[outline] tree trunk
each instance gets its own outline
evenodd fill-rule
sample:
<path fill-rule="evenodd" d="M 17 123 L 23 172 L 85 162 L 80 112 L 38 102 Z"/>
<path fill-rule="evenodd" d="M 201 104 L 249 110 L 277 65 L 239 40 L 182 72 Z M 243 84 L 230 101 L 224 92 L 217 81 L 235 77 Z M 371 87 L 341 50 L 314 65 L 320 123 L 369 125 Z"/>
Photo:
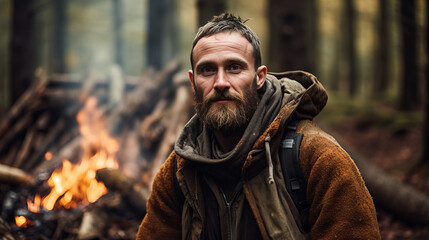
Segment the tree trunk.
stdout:
<path fill-rule="evenodd" d="M 396 180 L 391 177 L 385 172 L 359 155 L 354 149 L 347 148 L 345 144 L 342 142 L 340 137 L 330 131 L 332 135 L 339 143 L 350 155 L 358 167 L 368 189 L 374 200 L 376 206 L 385 209 L 406 222 L 419 225 L 429 225 L 429 197 L 407 185 L 402 182 Z"/>
<path fill-rule="evenodd" d="M 167 62 L 171 61 L 171 59 L 175 58 L 178 51 L 177 31 L 175 10 L 176 8 L 176 1 L 172 0 L 149 0 L 149 6 L 148 13 L 149 17 L 148 32 L 148 36 L 146 52 L 148 66 L 152 67 L 158 70 L 162 69 Z"/>
<path fill-rule="evenodd" d="M 423 143 L 424 143 L 423 148 L 423 157 L 421 161 L 423 163 L 426 165 L 429 165 L 429 62 L 427 59 L 426 64 L 426 95 L 425 93 L 426 99 L 425 115 L 424 128 L 424 135 L 423 133 L 424 138 Z M 426 17 L 426 58 L 429 59 L 429 17 Z M 426 12 L 428 15 L 429 11 L 429 4 L 426 4 Z"/>
<path fill-rule="evenodd" d="M 11 66 L 10 75 L 11 97 L 11 103 L 14 103 L 32 82 L 33 73 L 36 67 L 34 62 L 35 54 L 35 42 L 33 30 L 34 16 L 32 9 L 33 2 L 25 0 L 16 0 L 12 2 L 12 16 L 10 62 L 10 68 Z"/>
<path fill-rule="evenodd" d="M 355 17 L 354 0 L 346 0 L 345 3 L 344 15 L 345 27 L 345 32 L 344 30 L 345 35 L 347 52 L 347 56 L 349 68 L 349 75 L 348 73 L 349 82 L 348 91 L 350 96 L 355 96 L 357 91 L 357 67 L 356 60 L 355 37 L 356 39 L 355 32 Z"/>
<path fill-rule="evenodd" d="M 199 26 L 202 26 L 212 19 L 213 17 L 222 13 L 226 10 L 226 1 L 224 0 L 198 0 L 197 2 L 198 14 L 198 22 Z"/>
<path fill-rule="evenodd" d="M 376 70 L 375 70 L 374 91 L 373 90 L 374 95 L 381 95 L 385 94 L 388 88 L 389 82 L 388 66 L 389 64 L 389 54 L 388 52 L 390 44 L 389 43 L 389 35 L 388 12 L 388 8 L 389 0 L 380 0 L 379 7 L 379 12 L 378 33 L 379 31 L 378 48 L 377 64 L 378 66 Z"/>
<path fill-rule="evenodd" d="M 416 0 L 401 0 L 400 3 L 402 34 L 402 52 L 403 66 L 402 83 L 400 89 L 399 109 L 405 111 L 409 111 L 417 108 L 419 103 L 418 80 L 418 75 L 417 58 L 418 54 L 417 49 L 417 31 L 415 9 Z"/>
<path fill-rule="evenodd" d="M 54 37 L 53 41 L 54 47 L 54 56 L 52 60 L 53 64 L 53 71 L 59 73 L 63 73 L 66 71 L 65 60 L 67 32 L 66 29 L 67 22 L 66 11 L 66 0 L 55 0 L 54 3 Z"/>
<path fill-rule="evenodd" d="M 114 44 L 114 60 L 116 64 L 120 66 L 121 70 L 123 68 L 122 47 L 123 43 L 122 42 L 122 33 L 123 19 L 123 15 L 122 2 L 119 0 L 113 0 L 113 22 Z"/>
<path fill-rule="evenodd" d="M 310 31 L 307 14 L 310 12 L 311 6 L 309 0 L 293 1 L 270 0 L 268 9 L 269 11 L 269 31 L 270 35 L 269 46 L 269 66 L 271 70 L 275 72 L 293 70 L 302 70 L 311 71 L 310 66 L 310 61 L 308 60 L 309 50 L 308 36 Z"/>

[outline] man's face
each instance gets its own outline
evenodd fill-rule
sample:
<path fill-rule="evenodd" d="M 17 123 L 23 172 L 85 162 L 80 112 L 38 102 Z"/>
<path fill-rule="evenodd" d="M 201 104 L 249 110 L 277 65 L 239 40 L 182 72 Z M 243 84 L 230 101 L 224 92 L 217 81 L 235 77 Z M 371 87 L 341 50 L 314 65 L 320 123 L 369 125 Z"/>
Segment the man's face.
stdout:
<path fill-rule="evenodd" d="M 195 92 L 196 108 L 197 112 L 205 123 L 212 129 L 222 131 L 227 131 L 246 126 L 255 111 L 258 101 L 257 89 L 264 85 L 267 70 L 265 66 L 261 66 L 255 71 L 252 45 L 248 41 L 247 39 L 237 32 L 224 32 L 201 38 L 195 46 L 193 51 L 194 69 L 189 71 L 190 80 Z"/>

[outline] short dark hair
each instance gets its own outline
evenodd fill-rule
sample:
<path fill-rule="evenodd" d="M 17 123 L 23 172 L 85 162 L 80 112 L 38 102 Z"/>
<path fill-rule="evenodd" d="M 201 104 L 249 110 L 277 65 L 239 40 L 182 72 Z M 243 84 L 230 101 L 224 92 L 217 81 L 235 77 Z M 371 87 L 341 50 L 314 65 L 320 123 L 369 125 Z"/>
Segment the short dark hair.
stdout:
<path fill-rule="evenodd" d="M 248 40 L 251 44 L 253 48 L 253 53 L 255 68 L 256 70 L 261 64 L 261 59 L 260 44 L 259 39 L 255 32 L 248 27 L 244 23 L 248 21 L 242 21 L 241 18 L 230 13 L 225 13 L 213 17 L 212 20 L 205 24 L 204 26 L 200 27 L 194 39 L 190 56 L 192 70 L 194 68 L 193 55 L 193 51 L 195 46 L 200 39 L 204 37 L 223 32 L 238 32 Z"/>

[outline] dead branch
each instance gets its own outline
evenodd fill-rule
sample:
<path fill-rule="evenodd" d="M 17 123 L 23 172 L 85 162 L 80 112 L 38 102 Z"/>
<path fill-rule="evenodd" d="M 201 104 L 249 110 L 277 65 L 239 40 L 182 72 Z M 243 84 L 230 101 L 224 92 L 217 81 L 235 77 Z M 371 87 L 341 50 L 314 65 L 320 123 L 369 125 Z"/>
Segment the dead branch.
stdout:
<path fill-rule="evenodd" d="M 122 131 L 124 124 L 129 122 L 130 119 L 139 113 L 146 115 L 152 108 L 153 103 L 158 101 L 160 96 L 160 92 L 168 85 L 172 77 L 179 69 L 180 65 L 179 61 L 175 60 L 169 63 L 161 72 L 153 75 L 153 70 L 150 69 L 145 72 L 138 88 L 127 96 L 122 102 L 109 116 L 110 132 L 115 135 Z"/>
<path fill-rule="evenodd" d="M 159 168 L 164 162 L 172 150 L 175 140 L 179 134 L 181 130 L 188 120 L 189 116 L 189 102 L 190 96 L 189 87 L 183 84 L 188 81 L 186 73 L 180 72 L 175 76 L 174 83 L 175 81 L 176 93 L 175 98 L 172 106 L 169 110 L 168 116 L 163 119 L 167 122 L 163 125 L 166 127 L 166 131 L 164 132 L 163 139 L 154 158 L 152 165 L 152 171 L 151 180 L 149 186 L 151 186 L 154 178 Z"/>
<path fill-rule="evenodd" d="M 30 183 L 34 181 L 33 177 L 20 169 L 1 164 L 0 165 L 0 182 L 15 185 L 19 185 L 27 183 Z"/>
<path fill-rule="evenodd" d="M 8 129 L 15 125 L 15 120 L 25 113 L 26 107 L 45 91 L 48 81 L 46 77 L 41 69 L 37 69 L 35 75 L 35 79 L 33 85 L 28 88 L 11 108 L 7 113 L 0 123 L 0 139 L 3 138 L 4 134 L 10 130 Z"/>

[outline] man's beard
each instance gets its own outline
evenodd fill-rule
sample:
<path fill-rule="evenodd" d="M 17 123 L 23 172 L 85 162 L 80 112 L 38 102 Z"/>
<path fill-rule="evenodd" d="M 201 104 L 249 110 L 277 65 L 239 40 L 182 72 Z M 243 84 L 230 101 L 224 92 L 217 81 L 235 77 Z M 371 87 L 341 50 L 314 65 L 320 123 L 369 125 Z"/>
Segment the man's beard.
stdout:
<path fill-rule="evenodd" d="M 222 91 L 216 90 L 215 94 L 209 98 L 203 100 L 202 90 L 197 87 L 194 98 L 196 103 L 195 108 L 197 113 L 205 124 L 212 130 L 221 131 L 232 131 L 245 128 L 256 110 L 259 101 L 256 83 L 256 75 L 250 86 L 243 91 L 243 97 L 235 93 L 230 93 L 229 90 Z M 225 104 L 219 104 L 213 105 L 214 102 L 220 100 L 231 100 L 232 102 Z"/>

